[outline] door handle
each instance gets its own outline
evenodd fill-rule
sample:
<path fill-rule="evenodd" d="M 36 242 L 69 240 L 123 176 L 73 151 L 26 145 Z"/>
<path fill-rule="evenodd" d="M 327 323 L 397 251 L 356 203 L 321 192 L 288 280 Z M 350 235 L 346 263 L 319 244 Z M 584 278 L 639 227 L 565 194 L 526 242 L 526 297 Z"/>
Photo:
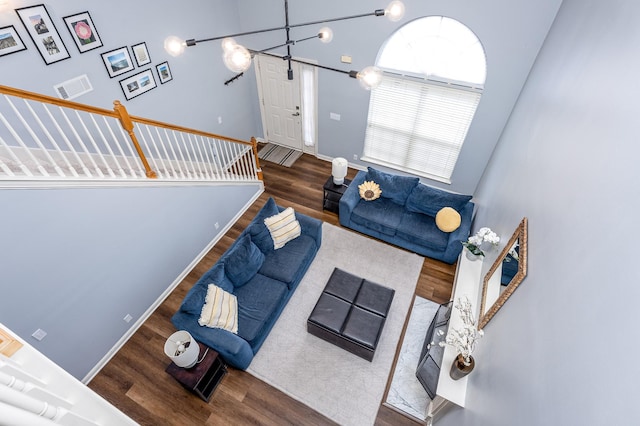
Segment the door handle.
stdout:
<path fill-rule="evenodd" d="M 297 113 L 292 114 L 292 116 L 299 116 L 300 114 L 300 112 L 295 112 Z"/>

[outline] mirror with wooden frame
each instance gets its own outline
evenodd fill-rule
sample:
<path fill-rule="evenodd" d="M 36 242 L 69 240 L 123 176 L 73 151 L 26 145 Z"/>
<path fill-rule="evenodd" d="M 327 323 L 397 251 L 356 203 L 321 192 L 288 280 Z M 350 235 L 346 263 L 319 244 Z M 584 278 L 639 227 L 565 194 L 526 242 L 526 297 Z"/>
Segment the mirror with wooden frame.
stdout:
<path fill-rule="evenodd" d="M 520 284 L 526 275 L 527 271 L 527 219 L 525 216 L 520 223 L 512 236 L 484 278 L 480 314 L 479 329 L 483 328 L 503 305 Z"/>

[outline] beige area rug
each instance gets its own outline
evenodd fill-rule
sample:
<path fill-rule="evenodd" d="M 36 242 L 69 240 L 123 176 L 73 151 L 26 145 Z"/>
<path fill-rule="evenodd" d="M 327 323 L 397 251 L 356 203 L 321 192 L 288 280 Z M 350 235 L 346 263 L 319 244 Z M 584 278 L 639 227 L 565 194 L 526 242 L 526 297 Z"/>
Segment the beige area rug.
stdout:
<path fill-rule="evenodd" d="M 324 222 L 321 248 L 302 281 L 265 342 L 249 367 L 248 372 L 305 404 L 341 425 L 373 425 L 385 390 L 404 323 L 410 307 L 424 259 L 419 256 Z M 332 272 L 335 267 L 397 290 L 373 360 L 369 362 L 307 333 L 306 321 Z"/>
<path fill-rule="evenodd" d="M 278 164 L 287 167 L 291 167 L 302 154 L 302 152 L 285 147 L 277 145 L 268 142 L 265 146 L 260 149 L 258 156 L 260 159 Z"/>

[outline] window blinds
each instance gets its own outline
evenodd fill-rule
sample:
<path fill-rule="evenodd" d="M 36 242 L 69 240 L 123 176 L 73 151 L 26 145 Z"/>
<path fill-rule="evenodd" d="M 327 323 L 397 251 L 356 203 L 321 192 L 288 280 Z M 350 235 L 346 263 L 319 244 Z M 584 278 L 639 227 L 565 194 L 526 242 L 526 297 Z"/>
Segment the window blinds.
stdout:
<path fill-rule="evenodd" d="M 415 80 L 406 77 L 385 75 L 382 84 L 371 93 L 363 159 L 369 161 L 449 183 L 460 151 L 481 96 L 481 92 L 475 89 Z"/>

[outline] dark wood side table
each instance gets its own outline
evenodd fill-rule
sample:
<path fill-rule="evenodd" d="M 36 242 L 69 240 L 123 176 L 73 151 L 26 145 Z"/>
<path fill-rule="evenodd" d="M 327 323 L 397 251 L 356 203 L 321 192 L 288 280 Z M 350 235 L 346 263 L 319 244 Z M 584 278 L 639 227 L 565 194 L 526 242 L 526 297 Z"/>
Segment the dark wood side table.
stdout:
<path fill-rule="evenodd" d="M 351 180 L 345 178 L 343 185 L 335 185 L 333 182 L 333 178 L 334 177 L 330 176 L 325 183 L 323 187 L 324 193 L 323 209 L 336 213 L 339 213 L 339 202 L 342 196 L 351 182 Z"/>
<path fill-rule="evenodd" d="M 173 361 L 165 370 L 186 388 L 197 395 L 202 399 L 208 402 L 217 387 L 227 372 L 226 366 L 217 352 L 201 343 L 198 342 L 200 349 L 200 358 L 204 357 L 201 362 L 188 369 L 178 367 Z"/>

